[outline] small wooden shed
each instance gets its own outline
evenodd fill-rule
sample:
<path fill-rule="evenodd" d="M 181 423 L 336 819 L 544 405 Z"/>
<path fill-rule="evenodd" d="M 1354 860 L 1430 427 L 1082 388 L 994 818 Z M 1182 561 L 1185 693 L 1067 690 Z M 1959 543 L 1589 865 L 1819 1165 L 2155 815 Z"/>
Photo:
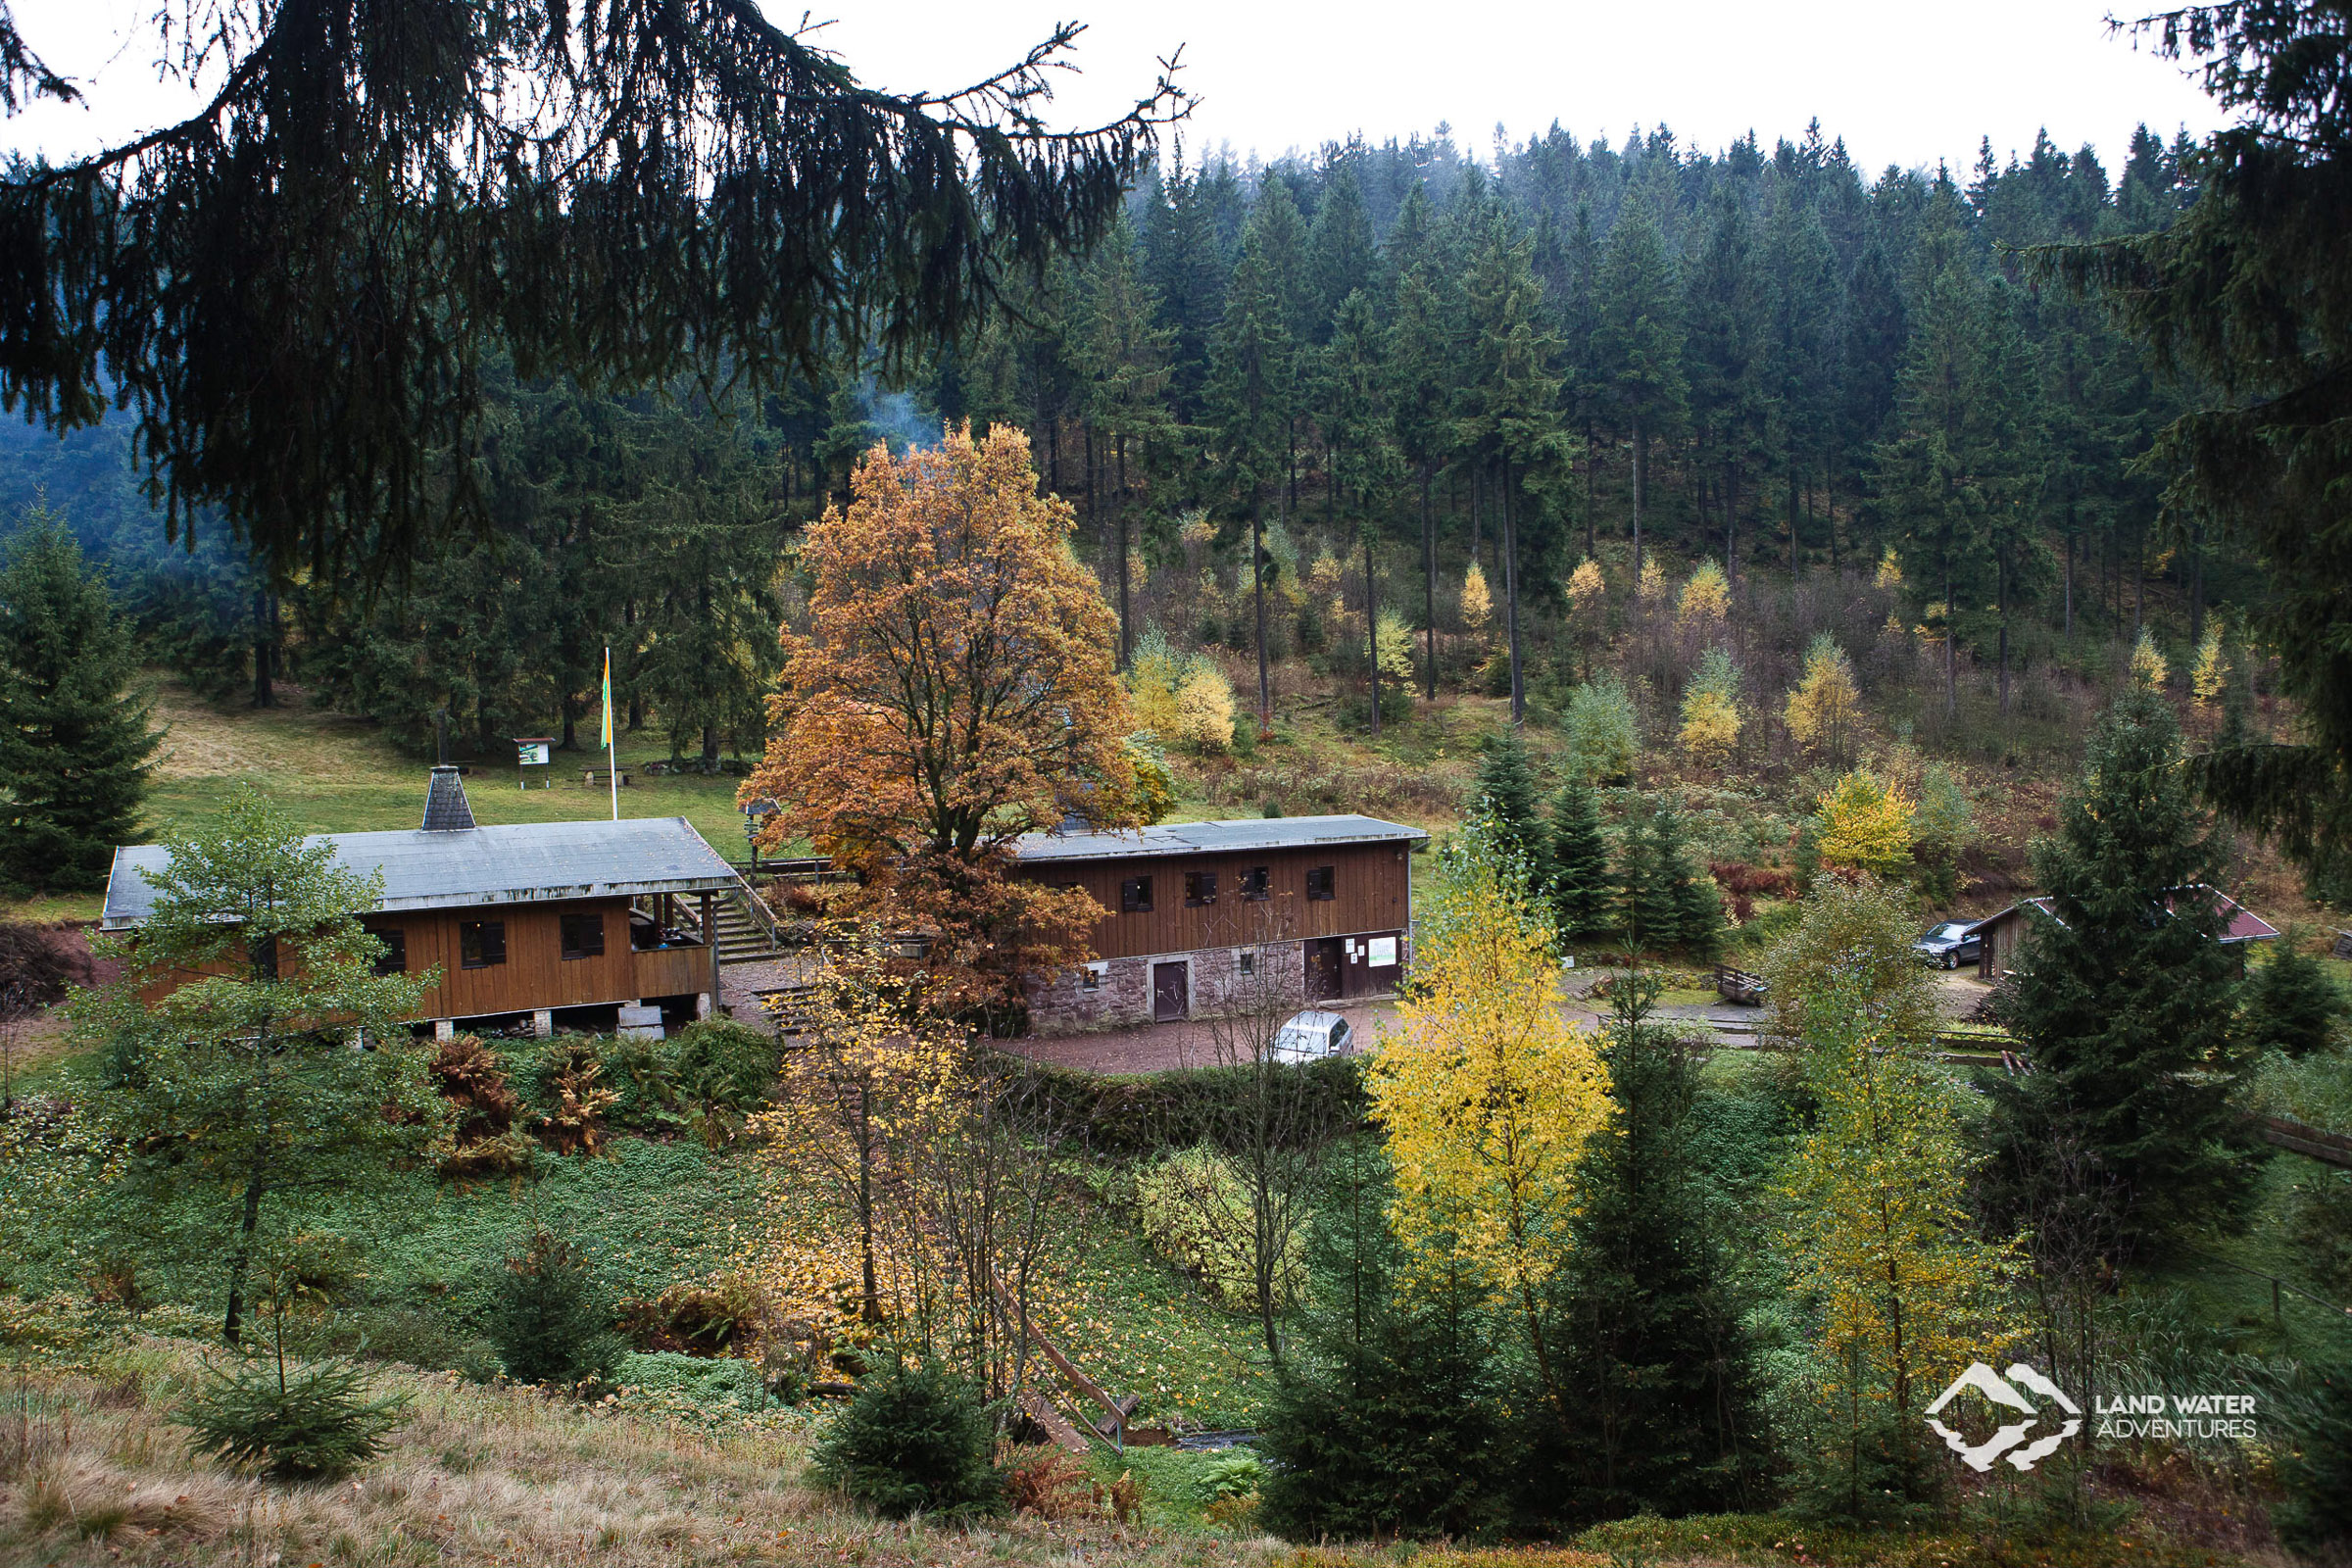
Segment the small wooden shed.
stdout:
<path fill-rule="evenodd" d="M 1978 970 L 1981 978 L 1992 981 L 2018 968 L 2018 954 L 2034 920 L 2040 919 L 2057 920 L 2052 898 L 2041 896 L 2021 901 L 1970 927 L 1970 933 L 1982 938 Z M 2279 934 L 2276 927 L 2227 895 L 2207 885 L 2197 884 L 2170 891 L 2165 902 L 2168 914 L 2186 899 L 2197 898 L 2214 902 L 2222 923 L 2221 944 L 2242 948 L 2246 944 L 2277 939 Z"/>
<path fill-rule="evenodd" d="M 529 1017 L 542 1034 L 552 1029 L 558 1012 L 593 1008 L 569 1021 L 609 1028 L 617 1006 L 661 1006 L 666 1015 L 707 1016 L 718 1005 L 718 975 L 713 902 L 740 890 L 738 874 L 683 817 L 478 826 L 474 821 L 456 768 L 434 768 L 419 829 L 316 836 L 307 842 L 331 846 L 343 870 L 382 876 L 382 901 L 362 918 L 386 949 L 381 973 L 441 971 L 416 1015 L 445 1036 L 465 1021 Z M 154 892 L 144 873 L 166 865 L 166 850 L 153 845 L 121 848 L 116 854 L 101 925 L 107 931 L 135 931 L 153 911 Z"/>

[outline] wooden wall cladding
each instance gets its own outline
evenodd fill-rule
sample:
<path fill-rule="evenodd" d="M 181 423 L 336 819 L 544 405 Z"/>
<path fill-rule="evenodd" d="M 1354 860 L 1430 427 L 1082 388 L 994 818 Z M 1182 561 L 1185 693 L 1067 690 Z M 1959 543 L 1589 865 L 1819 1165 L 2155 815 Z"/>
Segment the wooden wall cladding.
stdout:
<path fill-rule="evenodd" d="M 1053 886 L 1078 886 L 1090 893 L 1105 911 L 1089 938 L 1098 957 L 1112 958 L 1235 947 L 1265 941 L 1402 930 L 1409 924 L 1410 855 L 1404 844 L 1330 845 L 1302 850 L 1207 854 L 1050 863 L 1020 867 L 1020 874 Z M 1152 878 L 1153 906 L 1150 912 L 1120 913 L 1122 883 L 1139 875 Z M 1217 874 L 1216 903 L 1196 908 L 1185 904 L 1185 877 L 1189 871 Z M 1244 901 L 1240 893 L 1242 874 L 1258 864 L 1268 868 L 1271 898 L 1262 902 Z M 1306 898 L 1307 871 L 1320 865 L 1334 868 L 1334 898 L 1327 901 Z"/>
<path fill-rule="evenodd" d="M 709 990 L 709 950 L 700 947 L 633 954 L 629 945 L 628 900 L 618 899 L 391 913 L 368 917 L 369 929 L 405 931 L 408 973 L 416 976 L 437 965 L 443 970 L 439 986 L 428 992 L 417 1012 L 418 1017 L 464 1017 L 635 1001 L 639 998 Z M 460 925 L 477 919 L 504 922 L 507 961 L 471 970 L 462 965 Z M 600 956 L 566 958 L 563 956 L 562 916 L 586 913 L 602 915 L 605 951 Z"/>

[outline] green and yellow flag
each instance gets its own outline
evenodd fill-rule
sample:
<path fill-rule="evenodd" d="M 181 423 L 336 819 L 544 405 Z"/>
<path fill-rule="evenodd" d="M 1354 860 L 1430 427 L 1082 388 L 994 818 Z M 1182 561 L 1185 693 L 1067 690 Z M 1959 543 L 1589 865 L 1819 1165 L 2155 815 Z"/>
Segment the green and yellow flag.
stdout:
<path fill-rule="evenodd" d="M 603 710 L 600 748 L 610 750 L 613 747 L 614 736 L 610 649 L 606 649 L 602 695 Z"/>

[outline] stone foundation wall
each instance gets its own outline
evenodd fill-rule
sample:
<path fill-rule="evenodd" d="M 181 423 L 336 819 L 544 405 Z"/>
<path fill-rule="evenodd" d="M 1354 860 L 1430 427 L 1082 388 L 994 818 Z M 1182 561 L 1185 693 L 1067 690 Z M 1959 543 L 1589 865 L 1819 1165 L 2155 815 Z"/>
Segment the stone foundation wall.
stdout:
<path fill-rule="evenodd" d="M 1261 995 L 1256 977 L 1240 974 L 1240 956 L 1247 952 L 1267 969 L 1267 977 L 1296 1007 L 1303 1004 L 1303 944 L 1290 941 L 1244 948 L 1228 948 L 1106 960 L 1093 966 L 1101 975 L 1098 983 L 1088 986 L 1084 970 L 1073 970 L 1028 988 L 1032 1028 L 1038 1035 L 1063 1035 L 1140 1026 L 1154 1022 L 1153 966 L 1166 962 L 1185 962 L 1189 969 L 1189 1018 L 1215 1017 L 1237 1004 Z"/>

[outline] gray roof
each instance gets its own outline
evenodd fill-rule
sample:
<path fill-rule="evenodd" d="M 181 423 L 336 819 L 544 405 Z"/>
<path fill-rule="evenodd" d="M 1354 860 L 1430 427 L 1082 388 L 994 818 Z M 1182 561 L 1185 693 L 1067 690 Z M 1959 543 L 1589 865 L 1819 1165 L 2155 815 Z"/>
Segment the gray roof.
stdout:
<path fill-rule="evenodd" d="M 466 830 L 410 830 L 313 836 L 305 843 L 332 845 L 341 867 L 359 874 L 382 873 L 382 910 L 421 909 L 713 890 L 734 885 L 736 872 L 683 817 L 484 826 Z M 102 926 L 112 931 L 139 925 L 153 912 L 154 893 L 143 872 L 168 862 L 163 846 L 118 848 L 108 885 Z"/>
<path fill-rule="evenodd" d="M 1412 845 L 1428 840 L 1424 830 L 1358 814 L 1330 815 L 1164 823 L 1137 830 L 1032 833 L 1018 838 L 1013 849 L 1019 860 L 1031 863 L 1309 849 L 1318 846 L 1392 842 Z"/>

